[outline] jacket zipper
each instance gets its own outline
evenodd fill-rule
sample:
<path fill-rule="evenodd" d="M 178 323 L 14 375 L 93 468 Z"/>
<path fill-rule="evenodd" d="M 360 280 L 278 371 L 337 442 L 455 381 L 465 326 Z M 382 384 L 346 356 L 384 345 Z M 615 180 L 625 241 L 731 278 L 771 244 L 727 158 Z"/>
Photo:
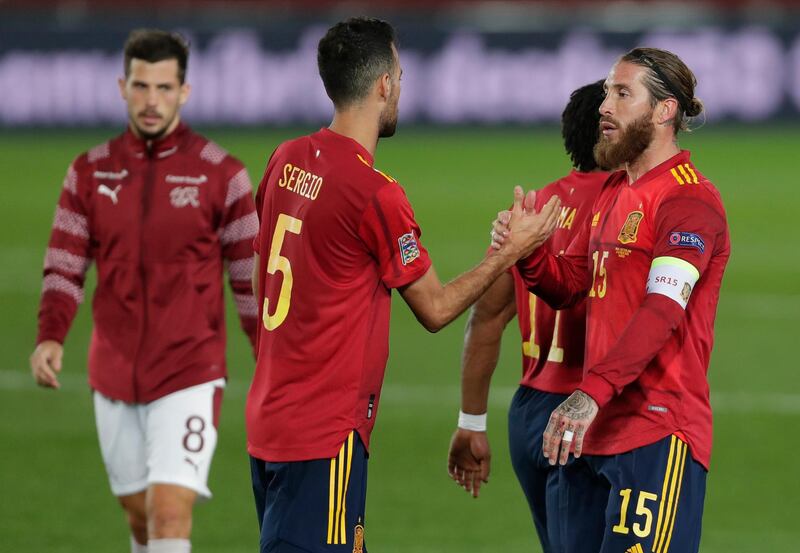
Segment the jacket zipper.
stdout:
<path fill-rule="evenodd" d="M 147 274 L 145 260 L 145 236 L 146 222 L 149 212 L 150 204 L 149 199 L 154 180 L 155 165 L 154 154 L 152 146 L 147 149 L 147 168 L 141 196 L 141 206 L 139 254 L 139 270 L 142 287 L 142 322 L 139 343 L 135 358 L 132 375 L 134 402 L 138 404 L 139 396 L 137 373 L 139 368 L 139 362 L 145 342 L 148 323 L 148 313 Z"/>

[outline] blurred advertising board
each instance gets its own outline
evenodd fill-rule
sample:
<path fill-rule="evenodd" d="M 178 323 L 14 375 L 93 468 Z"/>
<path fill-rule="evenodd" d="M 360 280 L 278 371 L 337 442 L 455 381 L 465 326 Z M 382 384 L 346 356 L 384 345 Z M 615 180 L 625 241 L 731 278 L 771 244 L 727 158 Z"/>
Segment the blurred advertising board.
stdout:
<path fill-rule="evenodd" d="M 440 124 L 478 123 L 483 124 L 557 122 L 571 90 L 603 77 L 620 53 L 639 45 L 662 47 L 678 53 L 696 73 L 699 83 L 697 94 L 706 104 L 708 122 L 800 119 L 800 34 L 747 25 L 676 30 L 657 29 L 633 33 L 575 29 L 547 32 L 480 32 L 430 25 L 405 30 L 399 25 L 403 72 L 401 117 L 404 121 Z M 326 25 L 284 25 L 278 33 L 267 29 L 240 27 L 196 31 L 180 29 L 192 42 L 188 79 L 194 90 L 184 113 L 192 123 L 243 125 L 315 123 L 328 121 L 332 111 L 316 70 L 316 45 Z M 122 74 L 122 47 L 126 31 L 93 27 L 57 32 L 29 29 L 4 32 L 0 42 L 0 88 L 5 92 L 0 107 L 0 126 L 94 125 L 123 122 L 125 115 L 116 82 Z"/>

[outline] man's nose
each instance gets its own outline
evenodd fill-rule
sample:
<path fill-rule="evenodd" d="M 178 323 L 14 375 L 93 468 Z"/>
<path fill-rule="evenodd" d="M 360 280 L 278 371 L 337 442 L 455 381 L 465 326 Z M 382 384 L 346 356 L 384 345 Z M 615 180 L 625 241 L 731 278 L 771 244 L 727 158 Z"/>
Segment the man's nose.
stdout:
<path fill-rule="evenodd" d="M 613 112 L 610 98 L 611 97 L 607 96 L 600 105 L 598 110 L 601 115 L 611 115 Z"/>
<path fill-rule="evenodd" d="M 147 93 L 146 96 L 146 101 L 148 106 L 153 106 L 157 105 L 157 90 L 154 88 L 150 88 Z"/>

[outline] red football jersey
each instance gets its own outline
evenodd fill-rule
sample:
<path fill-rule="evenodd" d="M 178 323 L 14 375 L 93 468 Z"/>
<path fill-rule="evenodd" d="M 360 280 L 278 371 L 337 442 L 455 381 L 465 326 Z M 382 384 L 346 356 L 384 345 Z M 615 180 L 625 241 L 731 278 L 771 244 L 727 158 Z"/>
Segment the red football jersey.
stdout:
<path fill-rule="evenodd" d="M 587 294 L 587 343 L 584 376 L 580 388 L 596 400 L 601 409 L 585 438 L 585 454 L 617 454 L 647 445 L 676 432 L 687 439 L 693 457 L 707 468 L 710 462 L 712 422 L 707 373 L 713 341 L 713 326 L 723 273 L 731 251 L 726 215 L 717 189 L 691 164 L 688 151 L 682 151 L 629 185 L 626 172 L 615 173 L 607 181 L 595 203 L 592 220 L 560 258 L 537 252 L 519 265 L 520 271 L 532 289 L 556 305 L 566 305 Z M 622 361 L 626 350 L 641 349 L 641 344 L 620 342 L 620 336 L 637 332 L 629 326 L 649 293 L 671 298 L 686 311 L 675 330 L 664 336 L 664 343 L 654 344 L 653 355 L 646 359 Z"/>
<path fill-rule="evenodd" d="M 263 325 L 259 330 L 257 367 L 248 396 L 246 411 L 249 453 L 255 457 L 274 462 L 330 458 L 336 454 L 349 433 L 355 428 L 367 446 L 377 412 L 388 351 L 391 289 L 412 283 L 426 273 L 432 263 L 419 240 L 420 230 L 402 187 L 392 178 L 373 168 L 373 157 L 355 141 L 327 129 L 281 144 L 271 156 L 256 199 L 261 226 L 253 247 L 260 256 L 258 302 Z"/>
<path fill-rule="evenodd" d="M 522 337 L 523 373 L 520 385 L 551 393 L 568 394 L 574 391 L 581 382 L 583 371 L 586 309 L 584 300 L 569 308 L 556 311 L 528 290 L 515 266 L 513 270 L 518 321 Z M 538 211 L 554 194 L 560 197 L 562 206 L 556 230 L 544 246 L 548 252 L 559 254 L 564 252 L 579 230 L 589 223 L 592 205 L 609 174 L 605 172 L 593 172 L 589 173 L 573 170 L 566 176 L 546 186 L 536 193 L 536 207 Z"/>

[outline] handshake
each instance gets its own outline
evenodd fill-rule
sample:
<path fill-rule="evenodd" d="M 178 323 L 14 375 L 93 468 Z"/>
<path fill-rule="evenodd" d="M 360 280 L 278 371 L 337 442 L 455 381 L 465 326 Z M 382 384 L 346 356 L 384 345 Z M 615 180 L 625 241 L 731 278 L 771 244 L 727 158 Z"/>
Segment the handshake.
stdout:
<path fill-rule="evenodd" d="M 500 255 L 506 258 L 509 267 L 518 260 L 526 257 L 547 240 L 555 229 L 560 209 L 560 200 L 557 195 L 552 196 L 538 213 L 534 208 L 536 197 L 535 191 L 529 191 L 526 195 L 520 186 L 516 186 L 514 190 L 514 202 L 511 210 L 501 211 L 493 223 L 493 227 L 491 232 L 492 242 L 491 246 L 495 251 L 495 255 Z"/>

